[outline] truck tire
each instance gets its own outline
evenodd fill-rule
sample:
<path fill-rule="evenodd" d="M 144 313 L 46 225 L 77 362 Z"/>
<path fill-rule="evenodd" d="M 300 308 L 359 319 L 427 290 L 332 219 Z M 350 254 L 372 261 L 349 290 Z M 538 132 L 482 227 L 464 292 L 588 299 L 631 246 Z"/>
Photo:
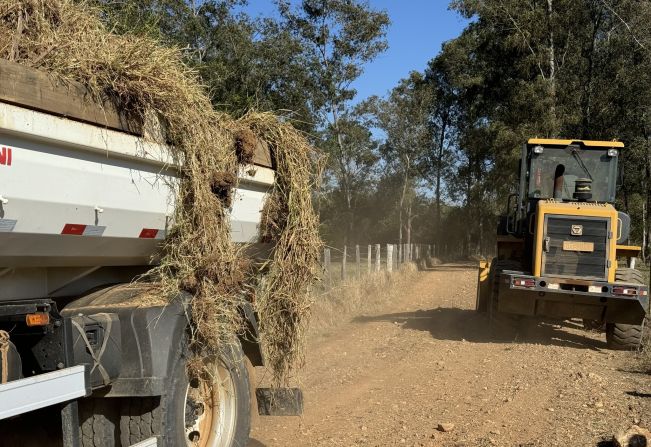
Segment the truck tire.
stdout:
<path fill-rule="evenodd" d="M 635 350 L 641 347 L 643 335 L 644 323 L 637 325 L 614 323 L 608 323 L 606 326 L 606 338 L 608 348 L 615 350 Z M 616 282 L 635 284 L 644 284 L 642 273 L 632 268 L 619 268 L 616 272 Z"/>
<path fill-rule="evenodd" d="M 118 421 L 119 417 L 118 410 L 115 400 L 103 398 L 86 398 L 78 400 L 78 407 L 81 437 L 80 442 L 81 447 L 113 447 L 117 445 L 116 440 L 118 440 Z"/>
<path fill-rule="evenodd" d="M 492 286 L 490 297 L 490 302 L 488 307 L 489 319 L 489 328 L 491 336 L 498 339 L 512 339 L 516 333 L 518 322 L 517 316 L 504 313 L 498 311 L 498 301 L 499 281 L 501 273 L 506 270 L 513 270 L 517 271 L 521 270 L 521 263 L 513 260 L 496 260 L 494 269 L 492 264 L 491 269 L 492 278 L 490 279 Z"/>
<path fill-rule="evenodd" d="M 235 341 L 218 359 L 207 358 L 203 359 L 205 365 L 212 370 L 213 378 L 188 378 L 186 367 L 187 356 L 181 356 L 174 366 L 172 376 L 167 386 L 168 394 L 154 398 L 134 398 L 126 399 L 122 408 L 120 424 L 120 435 L 121 445 L 125 447 L 156 436 L 160 446 L 174 447 L 181 446 L 218 447 L 246 447 L 249 441 L 251 417 L 251 402 L 250 379 L 246 364 L 246 358 L 239 343 Z M 205 399 L 198 396 L 208 396 L 212 404 L 207 404 Z M 213 380 L 217 376 L 222 380 Z"/>

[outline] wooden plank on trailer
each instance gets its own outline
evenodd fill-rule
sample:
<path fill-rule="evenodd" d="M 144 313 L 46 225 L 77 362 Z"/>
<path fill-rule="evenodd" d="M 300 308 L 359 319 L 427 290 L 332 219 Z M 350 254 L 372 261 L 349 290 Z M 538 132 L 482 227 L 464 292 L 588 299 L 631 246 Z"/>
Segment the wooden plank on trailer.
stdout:
<path fill-rule="evenodd" d="M 142 135 L 143 127 L 141 122 L 127 118 L 124 114 L 118 113 L 112 103 L 98 104 L 92 100 L 87 89 L 81 83 L 58 81 L 53 77 L 41 71 L 12 62 L 0 58 L 0 101 L 22 107 L 101 126 L 107 128 Z"/>
<path fill-rule="evenodd" d="M 257 142 L 255 150 L 253 160 L 253 164 L 256 165 L 269 168 L 274 168 L 273 162 L 273 158 L 270 147 L 266 142 L 262 141 Z"/>

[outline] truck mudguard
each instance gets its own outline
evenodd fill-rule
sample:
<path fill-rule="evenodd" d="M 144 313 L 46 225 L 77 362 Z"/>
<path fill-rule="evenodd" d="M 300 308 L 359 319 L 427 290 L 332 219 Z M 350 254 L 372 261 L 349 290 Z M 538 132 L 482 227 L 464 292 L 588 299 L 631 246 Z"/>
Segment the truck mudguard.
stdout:
<path fill-rule="evenodd" d="M 114 326 L 120 327 L 120 336 L 113 338 L 113 345 L 118 339 L 121 346 L 119 351 L 114 351 L 112 355 L 121 357 L 113 362 L 106 362 L 110 365 L 119 365 L 119 376 L 111 381 L 106 391 L 100 390 L 101 394 L 107 397 L 153 396 L 162 395 L 166 388 L 166 380 L 169 376 L 175 360 L 181 355 L 184 349 L 189 318 L 189 313 L 186 307 L 188 296 L 182 296 L 165 304 L 160 302 L 151 291 L 151 285 L 143 284 L 120 284 L 95 291 L 68 304 L 61 313 L 64 317 L 88 317 L 93 321 L 98 321 L 97 315 L 115 315 L 120 322 Z M 240 335 L 243 350 L 254 366 L 262 366 L 262 354 L 257 341 L 258 337 L 257 324 L 253 310 L 248 302 L 241 307 L 242 316 L 246 319 L 248 327 L 245 334 Z M 106 372 L 97 371 L 96 377 L 106 379 Z M 93 335 L 98 341 L 99 346 L 104 345 L 102 337 Z M 90 355 L 86 357 L 85 363 L 93 362 Z M 79 350 L 75 349 L 77 359 Z"/>

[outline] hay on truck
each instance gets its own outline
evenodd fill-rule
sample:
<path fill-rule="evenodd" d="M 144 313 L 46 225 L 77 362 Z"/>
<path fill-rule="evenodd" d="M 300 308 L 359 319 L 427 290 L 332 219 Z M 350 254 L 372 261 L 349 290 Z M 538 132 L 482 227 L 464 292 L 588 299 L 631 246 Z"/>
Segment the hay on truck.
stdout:
<path fill-rule="evenodd" d="M 243 330 L 239 306 L 244 298 L 253 300 L 260 319 L 260 330 L 267 361 L 272 370 L 275 384 L 285 383 L 302 358 L 302 337 L 309 313 L 308 285 L 316 278 L 319 248 L 318 222 L 311 203 L 311 196 L 316 178 L 317 156 L 305 137 L 292 126 L 269 113 L 250 113 L 238 120 L 215 110 L 196 73 L 185 64 L 179 49 L 164 46 L 149 37 L 113 34 L 103 26 L 95 9 L 85 3 L 68 0 L 0 0 L 0 57 L 49 73 L 61 82 L 74 81 L 84 84 L 97 103 L 110 103 L 132 120 L 147 123 L 156 115 L 165 130 L 162 143 L 168 144 L 183 172 L 177 195 L 173 227 L 165 241 L 161 260 L 147 277 L 160 285 L 161 296 L 169 300 L 183 292 L 191 293 L 191 346 L 195 353 L 216 353 L 231 342 L 233 335 Z M 269 260 L 261 265 L 248 259 L 245 248 L 231 242 L 228 210 L 237 181 L 238 170 L 250 164 L 254 146 L 261 142 L 268 144 L 274 156 L 276 182 L 266 202 L 260 233 L 265 242 L 274 243 Z"/>

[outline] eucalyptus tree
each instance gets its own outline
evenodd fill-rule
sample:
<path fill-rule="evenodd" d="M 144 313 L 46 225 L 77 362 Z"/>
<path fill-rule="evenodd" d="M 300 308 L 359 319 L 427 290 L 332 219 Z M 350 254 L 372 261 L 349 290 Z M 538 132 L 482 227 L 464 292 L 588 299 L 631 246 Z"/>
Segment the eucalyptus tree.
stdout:
<path fill-rule="evenodd" d="M 351 237 L 354 230 L 355 178 L 356 164 L 349 161 L 356 159 L 366 146 L 356 146 L 357 139 L 345 133 L 351 129 L 346 121 L 350 116 L 350 103 L 356 93 L 351 84 L 362 74 L 364 66 L 387 48 L 386 33 L 390 21 L 386 12 L 373 10 L 367 1 L 355 0 L 303 0 L 297 4 L 286 0 L 279 0 L 278 5 L 285 26 L 302 45 L 302 55 L 309 82 L 310 101 L 325 141 L 322 146 L 328 150 L 330 171 L 334 176 L 343 196 L 348 220 L 347 236 Z"/>

